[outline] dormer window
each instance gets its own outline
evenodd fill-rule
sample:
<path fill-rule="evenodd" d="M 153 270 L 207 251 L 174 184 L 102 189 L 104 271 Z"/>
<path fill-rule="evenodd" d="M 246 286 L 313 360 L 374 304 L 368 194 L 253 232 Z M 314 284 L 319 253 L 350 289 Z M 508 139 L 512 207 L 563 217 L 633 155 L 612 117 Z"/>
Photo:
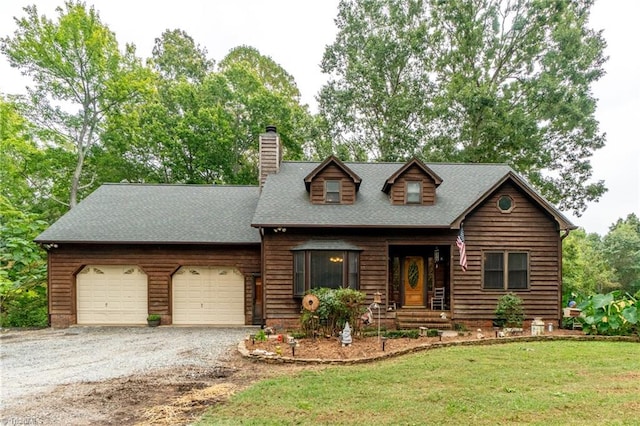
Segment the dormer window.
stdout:
<path fill-rule="evenodd" d="M 422 196 L 422 186 L 421 182 L 417 181 L 408 181 L 406 184 L 406 204 L 420 204 Z"/>
<path fill-rule="evenodd" d="M 337 180 L 326 180 L 325 183 L 325 203 L 340 203 L 341 199 L 341 181 Z"/>
<path fill-rule="evenodd" d="M 306 189 L 309 194 L 309 199 L 312 204 L 332 204 L 351 205 L 355 203 L 358 190 L 361 182 L 361 178 L 342 162 L 334 156 L 330 156 L 315 168 L 304 179 Z"/>
<path fill-rule="evenodd" d="M 382 190 L 389 198 L 392 205 L 421 205 L 428 206 L 436 204 L 436 189 L 442 183 L 442 179 L 432 170 L 416 157 L 403 165 L 385 181 Z"/>

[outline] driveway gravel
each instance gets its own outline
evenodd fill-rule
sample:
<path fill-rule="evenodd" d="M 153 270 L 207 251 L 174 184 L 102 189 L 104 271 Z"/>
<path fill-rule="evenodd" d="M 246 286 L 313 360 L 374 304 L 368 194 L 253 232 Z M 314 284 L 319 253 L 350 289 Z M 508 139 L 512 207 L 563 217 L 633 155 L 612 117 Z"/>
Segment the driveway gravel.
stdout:
<path fill-rule="evenodd" d="M 162 368 L 185 366 L 211 366 L 225 359 L 231 349 L 254 328 L 248 327 L 229 328 L 193 327 L 73 327 L 65 330 L 5 331 L 0 332 L 0 398 L 3 410 L 18 403 L 27 396 L 52 390 L 57 385 L 81 382 L 99 381 L 139 374 Z"/>

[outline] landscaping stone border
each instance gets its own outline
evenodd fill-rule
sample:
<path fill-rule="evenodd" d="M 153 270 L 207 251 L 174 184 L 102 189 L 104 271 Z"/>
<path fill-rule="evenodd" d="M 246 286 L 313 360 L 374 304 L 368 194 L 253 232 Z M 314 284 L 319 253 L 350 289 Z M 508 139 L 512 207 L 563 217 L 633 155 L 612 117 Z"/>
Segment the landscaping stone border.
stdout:
<path fill-rule="evenodd" d="M 522 342 L 555 341 L 614 341 L 640 343 L 640 337 L 626 336 L 610 336 L 588 335 L 570 336 L 566 335 L 562 336 L 546 336 L 519 336 L 460 341 L 440 342 L 427 343 L 410 348 L 387 352 L 376 356 L 347 359 L 328 359 L 298 358 L 274 355 L 260 355 L 251 353 L 246 347 L 244 340 L 239 342 L 238 346 L 238 350 L 242 356 L 253 361 L 277 364 L 325 365 L 351 365 L 368 363 L 414 353 L 435 349 L 458 346 L 476 346 Z"/>

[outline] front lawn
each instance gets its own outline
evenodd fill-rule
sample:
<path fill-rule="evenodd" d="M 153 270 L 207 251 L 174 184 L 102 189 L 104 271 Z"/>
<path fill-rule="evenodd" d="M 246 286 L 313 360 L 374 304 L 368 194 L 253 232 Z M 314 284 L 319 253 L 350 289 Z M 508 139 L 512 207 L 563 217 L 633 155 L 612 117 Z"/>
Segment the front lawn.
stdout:
<path fill-rule="evenodd" d="M 387 424 L 472 424 L 477 425 L 516 424 L 637 424 L 640 420 L 640 345 L 636 343 L 616 342 L 554 341 L 550 342 L 520 342 L 488 346 L 444 348 L 371 364 L 322 368 L 263 381 L 236 395 L 228 403 L 214 409 L 202 418 L 200 424 L 356 424 L 382 425 Z"/>

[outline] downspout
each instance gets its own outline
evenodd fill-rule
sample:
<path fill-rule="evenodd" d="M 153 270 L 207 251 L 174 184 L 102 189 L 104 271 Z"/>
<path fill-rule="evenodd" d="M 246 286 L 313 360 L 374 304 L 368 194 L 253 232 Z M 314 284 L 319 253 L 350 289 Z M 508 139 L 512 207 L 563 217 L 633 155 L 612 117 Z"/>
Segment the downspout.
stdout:
<path fill-rule="evenodd" d="M 563 282 L 562 277 L 563 273 L 562 258 L 563 260 L 562 251 L 562 243 L 565 238 L 569 235 L 571 229 L 566 228 L 560 238 L 558 246 L 558 257 L 559 261 L 558 270 L 558 276 L 559 284 L 558 288 L 559 293 L 558 298 L 558 309 L 557 314 L 559 319 L 556 327 L 561 328 L 562 324 L 562 304 Z"/>
<path fill-rule="evenodd" d="M 262 319 L 261 317 L 262 329 L 266 324 L 266 286 L 265 261 L 264 238 L 265 233 L 264 228 L 260 227 L 259 226 L 259 230 L 261 238 L 261 267 L 262 289 Z"/>
<path fill-rule="evenodd" d="M 55 243 L 53 244 L 37 243 L 39 247 L 43 249 L 47 254 L 47 284 L 46 288 L 47 300 L 47 319 L 48 327 L 51 327 L 51 308 L 52 304 L 51 299 L 51 279 L 50 275 L 51 267 L 51 262 L 50 249 L 59 247 Z"/>

